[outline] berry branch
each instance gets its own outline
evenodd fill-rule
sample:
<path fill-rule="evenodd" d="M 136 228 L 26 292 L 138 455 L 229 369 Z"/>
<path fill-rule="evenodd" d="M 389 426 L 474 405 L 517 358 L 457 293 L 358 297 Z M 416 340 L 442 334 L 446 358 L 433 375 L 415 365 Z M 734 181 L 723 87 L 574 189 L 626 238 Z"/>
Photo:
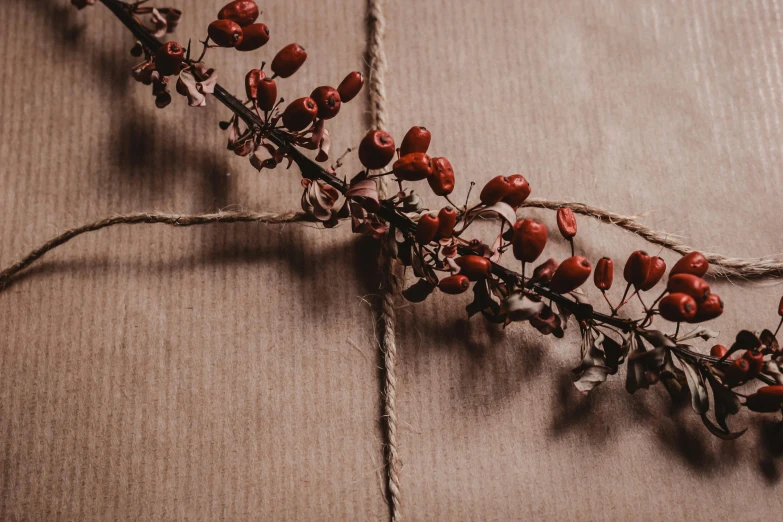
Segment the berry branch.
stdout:
<path fill-rule="evenodd" d="M 710 267 L 706 256 L 648 232 L 645 239 L 686 254 L 669 270 L 664 292 L 654 298 L 646 297 L 667 275 L 665 260 L 642 251 L 631 252 L 623 268 L 624 289 L 616 306 L 607 293 L 614 287 L 614 260 L 599 258 L 594 270 L 589 259 L 576 254 L 577 220 L 570 206 L 528 200 L 532 190 L 524 175 L 496 176 L 481 189 L 478 203 L 457 206 L 448 198 L 455 186 L 454 168 L 446 158 L 427 155 L 432 137 L 426 127 L 414 126 L 405 135 L 399 148 L 390 134 L 374 128 L 361 141 L 357 155 L 364 168 L 347 182 L 337 176 L 342 157 L 328 169 L 319 164 L 328 160 L 330 140 L 326 124 L 362 90 L 364 76 L 352 71 L 337 88 L 320 85 L 309 95 L 286 104 L 277 94 L 277 81 L 294 75 L 308 57 L 304 48 L 295 42 L 282 48 L 271 61 L 269 77 L 262 67 L 249 71 L 245 80 L 247 99 L 241 100 L 217 84 L 217 73 L 201 61 L 214 48 L 255 51 L 269 42 L 269 27 L 257 21 L 260 11 L 253 0 L 235 0 L 224 7 L 208 28 L 200 58 L 190 59 L 190 47 L 157 39 L 173 29 L 181 13 L 173 8 L 158 9 L 114 0 L 101 0 L 139 40 L 131 53 L 146 60 L 132 69 L 134 78 L 151 87 L 160 109 L 170 104 L 169 79 L 176 77 L 176 91 L 194 107 L 203 106 L 209 93 L 231 111 L 231 119 L 220 126 L 229 132 L 228 149 L 247 158 L 257 170 L 274 169 L 283 162 L 296 163 L 303 177 L 302 210 L 328 228 L 350 218 L 352 231 L 378 238 L 393 236 L 396 259 L 419 279 L 401 294 L 411 302 L 422 302 L 437 289 L 446 294 L 463 294 L 472 288 L 473 300 L 466 308 L 470 316 L 478 314 L 504 327 L 524 321 L 543 334 L 560 338 L 572 318 L 581 332 L 581 362 L 573 371 L 575 388 L 585 394 L 626 366 L 626 389 L 631 393 L 662 383 L 674 399 L 690 393 L 692 406 L 712 434 L 729 440 L 745 432 L 730 430 L 727 420 L 743 408 L 760 413 L 783 413 L 783 351 L 771 330 L 739 332 L 729 347 L 715 343 L 707 354 L 693 349 L 692 341 L 710 339 L 718 335 L 699 325 L 722 315 L 724 303 L 703 278 Z M 527 275 L 526 267 L 539 261 L 550 235 L 544 223 L 515 217 L 518 209 L 526 205 L 556 209 L 558 231 L 570 244 L 571 256 L 563 260 L 547 259 Z M 433 193 L 449 203 L 437 211 L 430 211 L 408 184 L 426 180 Z M 489 243 L 468 236 L 476 219 L 498 220 L 501 229 Z M 596 310 L 580 288 L 591 277 L 609 309 L 607 313 Z M 400 190 L 390 198 L 380 198 L 375 181 L 393 175 Z M 619 316 L 634 299 L 642 303 L 643 315 L 634 319 Z M 499 261 L 509 250 L 521 265 L 520 273 L 506 268 Z M 581 208 L 581 213 L 612 222 L 613 217 Z M 743 261 L 721 259 L 730 269 L 741 270 Z M 744 386 L 757 382 L 767 385 L 745 394 Z M 651 328 L 657 320 L 673 334 Z M 314 162 L 300 149 L 318 151 Z M 80 8 L 96 0 L 71 0 Z M 683 325 L 695 325 L 690 332 L 681 333 Z M 624 226 L 638 233 L 632 221 Z M 778 311 L 783 319 L 783 299 Z"/>

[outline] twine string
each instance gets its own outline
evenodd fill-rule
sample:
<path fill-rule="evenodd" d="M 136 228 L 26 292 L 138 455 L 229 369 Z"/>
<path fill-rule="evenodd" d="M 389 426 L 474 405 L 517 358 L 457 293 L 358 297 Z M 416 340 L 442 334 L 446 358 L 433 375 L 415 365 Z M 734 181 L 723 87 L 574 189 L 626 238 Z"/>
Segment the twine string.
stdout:
<path fill-rule="evenodd" d="M 401 284 L 398 275 L 398 267 L 393 254 L 395 247 L 393 233 L 383 239 L 379 259 L 379 265 L 381 282 L 380 295 L 380 344 L 383 360 L 383 408 L 384 452 L 390 515 L 392 522 L 397 522 L 402 519 L 401 504 L 400 478 L 402 463 L 398 452 L 397 437 L 396 391 L 397 385 L 396 371 L 397 351 L 395 330 L 396 322 L 396 314 L 394 306 L 394 297 Z M 366 55 L 368 67 L 368 97 L 370 109 L 370 122 L 373 129 L 387 130 L 386 96 L 384 78 L 386 67 L 386 60 L 383 44 L 385 29 L 382 0 L 368 0 L 367 11 L 367 44 Z M 380 176 L 376 181 L 380 198 L 387 199 L 392 195 L 392 190 L 387 176 Z"/>
<path fill-rule="evenodd" d="M 17 274 L 31 265 L 49 252 L 80 235 L 117 225 L 140 224 L 164 224 L 179 227 L 186 227 L 219 223 L 252 223 L 281 224 L 303 222 L 314 222 L 313 218 L 302 212 L 288 212 L 280 213 L 245 211 L 223 211 L 215 213 L 194 215 L 148 212 L 115 215 L 69 229 L 46 241 L 0 271 L 0 287 L 6 284 Z M 664 232 L 654 230 L 636 221 L 632 218 L 583 203 L 545 200 L 527 200 L 521 207 L 551 209 L 570 208 L 575 212 L 623 229 L 641 237 L 650 243 L 663 247 L 683 255 L 697 250 L 671 235 Z M 783 259 L 775 257 L 739 258 L 699 251 L 703 253 L 710 263 L 709 275 L 716 277 L 751 279 L 783 276 Z"/>

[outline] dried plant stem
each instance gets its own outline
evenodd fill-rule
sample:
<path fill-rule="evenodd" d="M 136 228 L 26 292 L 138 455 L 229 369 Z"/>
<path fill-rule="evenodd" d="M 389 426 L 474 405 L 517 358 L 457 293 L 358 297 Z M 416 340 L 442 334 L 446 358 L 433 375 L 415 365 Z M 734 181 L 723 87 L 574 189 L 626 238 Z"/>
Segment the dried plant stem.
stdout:
<path fill-rule="evenodd" d="M 309 221 L 313 220 L 303 212 L 270 213 L 266 212 L 235 211 L 222 211 L 217 213 L 197 215 L 188 215 L 150 212 L 116 215 L 70 229 L 52 238 L 36 248 L 17 261 L 0 272 L 0 288 L 7 284 L 10 279 L 52 250 L 78 236 L 88 232 L 92 232 L 116 225 L 129 224 L 152 224 L 157 223 L 180 227 L 184 227 L 217 223 L 229 223 L 252 222 L 275 224 Z"/>

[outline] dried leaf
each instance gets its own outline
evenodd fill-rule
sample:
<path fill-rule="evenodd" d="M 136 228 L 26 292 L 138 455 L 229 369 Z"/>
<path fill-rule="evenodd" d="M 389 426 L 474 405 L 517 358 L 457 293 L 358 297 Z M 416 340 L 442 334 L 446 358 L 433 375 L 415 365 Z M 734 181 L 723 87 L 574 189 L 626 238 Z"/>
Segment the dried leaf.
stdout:
<path fill-rule="evenodd" d="M 503 202 L 499 202 L 494 205 L 487 207 L 480 208 L 468 213 L 465 217 L 463 226 L 461 230 L 465 230 L 475 219 L 485 214 L 495 214 L 508 223 L 509 226 L 513 226 L 516 221 L 516 213 L 512 207 L 508 204 Z"/>
<path fill-rule="evenodd" d="M 607 377 L 612 371 L 606 364 L 605 355 L 603 348 L 607 338 L 603 333 L 597 332 L 599 334 L 594 337 L 592 328 L 583 329 L 581 350 L 582 356 L 582 360 L 581 365 L 571 371 L 576 375 L 574 381 L 574 385 L 581 393 L 585 394 L 597 386 L 606 381 Z"/>
<path fill-rule="evenodd" d="M 591 366 L 586 369 L 579 378 L 574 381 L 575 386 L 579 392 L 586 394 L 594 388 L 607 380 L 610 370 L 609 368 L 602 366 Z"/>
<path fill-rule="evenodd" d="M 696 413 L 703 416 L 709 409 L 709 396 L 699 369 L 695 368 L 689 363 L 678 357 L 686 377 L 691 396 L 692 407 Z"/>
<path fill-rule="evenodd" d="M 489 317 L 496 317 L 502 315 L 500 306 L 492 297 L 488 287 L 487 280 L 483 280 L 476 283 L 473 287 L 474 300 L 470 304 L 465 307 L 469 317 L 471 317 L 477 313 L 489 310 Z M 484 314 L 486 318 L 488 314 Z"/>
<path fill-rule="evenodd" d="M 380 208 L 380 204 L 376 185 L 373 180 L 363 179 L 351 183 L 350 188 L 345 192 L 346 197 L 356 200 L 364 208 L 373 213 L 377 212 Z"/>
<path fill-rule="evenodd" d="M 206 96 L 198 89 L 197 84 L 198 83 L 189 68 L 181 70 L 177 84 L 177 92 L 185 95 L 188 99 L 189 106 L 194 107 L 202 107 L 206 105 Z"/>
<path fill-rule="evenodd" d="M 779 351 L 780 348 L 777 340 L 774 334 L 768 329 L 764 329 L 759 336 L 760 340 L 764 346 L 766 346 L 770 351 L 775 352 Z"/>
<path fill-rule="evenodd" d="M 673 348 L 677 345 L 667 336 L 661 332 L 657 330 L 647 330 L 641 332 L 642 337 L 649 342 L 652 346 L 657 347 Z"/>
<path fill-rule="evenodd" d="M 704 424 L 712 434 L 724 440 L 734 440 L 738 438 L 744 434 L 748 430 L 746 428 L 738 432 L 733 432 L 725 431 L 714 425 L 705 414 L 702 414 L 701 417 Z"/>
<path fill-rule="evenodd" d="M 329 158 L 329 153 L 331 145 L 331 139 L 328 130 L 324 129 L 322 138 L 319 142 L 318 147 L 318 153 L 316 156 L 315 160 L 319 162 L 326 162 Z"/>

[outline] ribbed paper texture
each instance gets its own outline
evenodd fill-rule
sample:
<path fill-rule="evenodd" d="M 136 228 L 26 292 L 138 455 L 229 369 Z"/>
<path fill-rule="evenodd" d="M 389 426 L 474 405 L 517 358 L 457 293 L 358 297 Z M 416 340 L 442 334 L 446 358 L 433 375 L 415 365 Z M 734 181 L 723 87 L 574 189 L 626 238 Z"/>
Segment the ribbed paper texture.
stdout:
<path fill-rule="evenodd" d="M 383 494 L 378 359 L 372 313 L 363 298 L 376 291 L 374 247 L 344 227 L 326 231 L 301 226 L 221 225 L 190 229 L 143 225 L 113 228 L 78 238 L 30 269 L 0 296 L 0 520 L 383 520 L 389 517 Z M 464 199 L 471 179 L 480 184 L 496 174 L 524 173 L 537 197 L 582 201 L 627 214 L 647 212 L 644 223 L 687 237 L 697 247 L 741 257 L 783 252 L 779 212 L 782 177 L 783 7 L 779 1 L 434 1 L 386 0 L 387 86 L 391 130 L 399 140 L 410 125 L 424 125 L 433 131 L 432 153 L 449 157 L 457 172 L 456 200 Z M 757 422 L 742 414 L 733 424 L 751 429 L 735 443 L 713 439 L 690 410 L 672 412 L 664 389 L 625 393 L 622 372 L 585 399 L 570 384 L 569 372 L 578 362 L 578 335 L 572 323 L 564 341 L 543 339 L 524 324 L 502 330 L 463 313 L 469 298 L 436 295 L 425 303 L 399 308 L 398 415 L 404 516 L 411 520 L 775 520 L 781 511 L 780 460 L 770 459 Z M 207 109 L 189 108 L 179 96 L 167 110 L 156 110 L 149 89 L 130 79 L 132 38 L 101 5 L 77 13 L 66 0 L 6 0 L 0 10 L 0 263 L 4 265 L 63 228 L 116 212 L 147 210 L 205 212 L 233 205 L 272 212 L 298 208 L 301 189 L 296 171 L 255 172 L 246 161 L 232 156 L 216 123 L 229 113 L 210 98 Z M 212 51 L 208 58 L 229 90 L 242 92 L 244 73 L 287 43 L 300 42 L 310 55 L 302 72 L 279 84 L 288 101 L 363 67 L 364 2 L 273 2 L 261 4 L 273 40 L 259 53 Z M 774 327 L 780 285 L 711 283 L 728 308 L 713 325 L 726 345 L 739 328 Z M 594 261 L 606 254 L 621 262 L 644 242 L 608 226 L 579 218 L 578 248 Z M 364 99 L 348 104 L 331 126 L 335 153 L 357 144 L 366 129 Z M 222 1 L 174 0 L 185 13 L 176 37 L 200 39 Z M 553 235 L 545 256 L 565 257 L 566 244 Z M 534 216 L 556 231 L 553 212 L 529 211 Z M 358 167 L 353 157 L 343 173 L 352 176 Z"/>

